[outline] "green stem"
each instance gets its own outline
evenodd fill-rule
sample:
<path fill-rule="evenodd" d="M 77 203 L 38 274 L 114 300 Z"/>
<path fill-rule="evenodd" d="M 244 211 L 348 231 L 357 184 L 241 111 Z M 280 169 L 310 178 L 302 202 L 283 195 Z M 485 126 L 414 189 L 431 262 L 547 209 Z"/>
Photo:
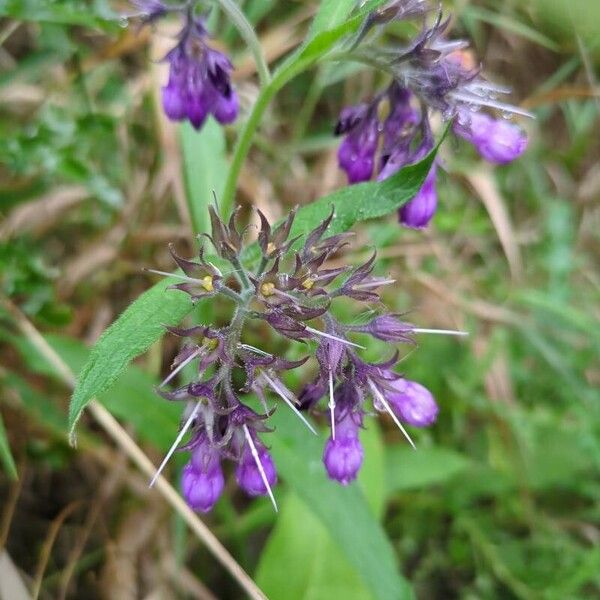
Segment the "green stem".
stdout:
<path fill-rule="evenodd" d="M 271 75 L 262 50 L 262 47 L 255 33 L 254 29 L 236 3 L 232 0 L 217 0 L 223 9 L 230 17 L 253 54 L 255 59 L 257 71 L 263 88 L 268 85 L 271 80 Z"/>
<path fill-rule="evenodd" d="M 225 285 L 223 285 L 218 287 L 218 291 L 232 300 L 238 305 L 243 302 L 242 297 L 236 292 Z"/>
<path fill-rule="evenodd" d="M 251 289 L 253 287 L 243 266 L 237 257 L 231 260 L 231 261 L 237 272 L 239 276 L 244 287 L 244 293 Z"/>
<path fill-rule="evenodd" d="M 242 167 L 252 143 L 252 140 L 266 109 L 277 90 L 272 81 L 269 85 L 263 88 L 243 129 L 238 140 L 234 153 L 220 204 L 221 206 L 221 217 L 226 220 L 230 216 L 235 198 L 238 180 Z"/>

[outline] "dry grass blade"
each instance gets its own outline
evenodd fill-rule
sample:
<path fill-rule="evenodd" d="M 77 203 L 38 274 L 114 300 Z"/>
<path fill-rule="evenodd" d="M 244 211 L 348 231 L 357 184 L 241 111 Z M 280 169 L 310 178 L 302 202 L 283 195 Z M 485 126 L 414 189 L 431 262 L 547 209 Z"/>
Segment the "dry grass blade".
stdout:
<path fill-rule="evenodd" d="M 506 207 L 506 203 L 500 193 L 490 170 L 480 170 L 466 176 L 468 181 L 480 197 L 490 217 L 498 235 L 499 240 L 506 256 L 513 279 L 520 280 L 522 276 L 522 262 L 519 248 L 511 221 Z"/>
<path fill-rule="evenodd" d="M 163 476 L 159 476 L 154 487 L 180 516 L 214 556 L 241 586 L 252 600 L 268 600 L 262 591 L 204 523 L 197 516 L 173 487 Z M 125 454 L 150 480 L 156 471 L 153 463 L 112 415 L 96 401 L 89 403 L 89 410 L 95 419 Z M 74 388 L 75 376 L 65 363 L 20 310 L 6 298 L 0 298 L 0 302 L 14 319 L 19 329 L 29 340 L 37 351 L 54 367 L 68 386 Z"/>
<path fill-rule="evenodd" d="M 43 226 L 45 228 L 53 224 L 56 219 L 64 212 L 77 204 L 89 196 L 89 192 L 82 186 L 61 187 L 49 194 L 38 199 L 19 206 L 10 213 L 0 228 L 0 240 L 5 240 L 17 234 Z"/>
<path fill-rule="evenodd" d="M 31 593 L 33 600 L 38 598 L 41 588 L 43 578 L 54 543 L 59 532 L 64 522 L 81 504 L 78 500 L 77 502 L 72 502 L 66 506 L 52 522 L 45 540 L 40 551 L 40 557 L 36 569 L 32 585 L 32 591 Z"/>
<path fill-rule="evenodd" d="M 5 547 L 12 520 L 18 499 L 20 495 L 25 475 L 25 466 L 22 462 L 18 467 L 19 478 L 12 483 L 9 493 L 3 508 L 2 517 L 0 523 L 0 549 Z"/>
<path fill-rule="evenodd" d="M 134 600 L 140 596 L 139 583 L 140 576 L 138 563 L 141 559 L 141 555 L 151 542 L 160 516 L 160 511 L 154 506 L 149 511 L 147 506 L 145 506 L 126 516 L 119 528 L 117 539 L 109 545 L 106 564 L 103 570 L 102 580 L 103 597 L 108 598 L 119 598 L 119 600 Z M 155 569 L 156 576 L 160 576 L 160 569 Z"/>
<path fill-rule="evenodd" d="M 123 456 L 119 456 L 118 460 L 102 483 L 94 499 L 86 517 L 84 525 L 69 554 L 68 560 L 63 570 L 58 597 L 63 600 L 67 597 L 72 577 L 76 570 L 77 565 L 84 550 L 91 532 L 106 502 L 113 494 L 122 480 L 126 465 L 125 461 Z"/>

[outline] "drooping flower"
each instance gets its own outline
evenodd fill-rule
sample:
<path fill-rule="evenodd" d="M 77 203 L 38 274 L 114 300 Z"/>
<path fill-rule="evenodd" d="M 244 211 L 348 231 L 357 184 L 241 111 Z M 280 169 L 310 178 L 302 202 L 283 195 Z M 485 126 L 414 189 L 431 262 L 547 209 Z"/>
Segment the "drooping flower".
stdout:
<path fill-rule="evenodd" d="M 431 393 L 423 386 L 419 383 L 404 379 L 399 378 L 390 382 L 390 390 L 384 393 L 394 411 L 403 422 L 416 427 L 425 427 L 430 425 L 436 420 L 439 409 Z"/>
<path fill-rule="evenodd" d="M 194 128 L 200 129 L 210 113 L 219 123 L 224 124 L 231 123 L 237 117 L 239 106 L 238 98 L 231 84 L 230 75 L 233 68 L 228 58 L 222 53 L 209 47 L 205 41 L 205 33 L 196 27 L 189 27 L 183 30 L 182 38 L 176 47 L 169 52 L 166 58 L 169 64 L 169 77 L 167 85 L 162 88 L 163 109 L 168 118 L 175 121 L 188 120 Z"/>
<path fill-rule="evenodd" d="M 323 460 L 328 476 L 345 486 L 355 480 L 362 465 L 364 454 L 364 450 L 359 439 L 359 432 L 362 421 L 362 417 L 358 401 L 357 390 L 353 388 L 349 382 L 343 382 L 335 392 L 335 409 L 331 435 L 327 441 L 324 449 Z"/>
<path fill-rule="evenodd" d="M 521 156 L 527 147 L 527 137 L 524 131 L 518 126 L 503 119 L 495 119 L 484 113 L 466 113 L 462 111 L 454 122 L 453 129 L 456 134 L 473 144 L 481 156 L 491 162 L 499 164 L 506 164 Z"/>
<path fill-rule="evenodd" d="M 389 314 L 383 314 L 375 317 L 367 323 L 363 325 L 352 326 L 350 330 L 363 333 L 367 333 L 380 340 L 394 342 L 413 343 L 412 333 L 414 328 L 411 324 L 403 322 L 398 319 L 397 315 Z"/>
<path fill-rule="evenodd" d="M 379 122 L 375 111 L 367 110 L 363 115 L 362 106 L 345 109 L 342 113 L 336 129 L 340 134 L 344 132 L 345 136 L 338 150 L 338 161 L 341 168 L 346 172 L 350 183 L 356 183 L 369 180 L 373 173 L 375 165 L 375 155 L 377 148 L 379 132 Z"/>
<path fill-rule="evenodd" d="M 323 456 L 323 460 L 328 476 L 332 479 L 337 481 L 343 485 L 347 485 L 355 480 L 362 465 L 364 454 L 364 450 L 359 439 L 358 429 L 349 415 L 345 419 L 336 422 L 336 438 L 329 437 L 326 443 Z"/>
<path fill-rule="evenodd" d="M 519 157 L 528 145 L 526 135 L 520 127 L 503 119 L 498 119 L 480 110 L 500 111 L 504 114 L 529 114 L 498 99 L 508 90 L 486 80 L 466 50 L 468 43 L 463 40 L 448 40 L 445 36 L 451 20 L 442 18 L 442 11 L 427 0 L 392 0 L 369 14 L 359 32 L 352 49 L 363 43 L 367 49 L 358 51 L 360 60 L 366 59 L 391 77 L 391 82 L 383 92 L 376 93 L 371 101 L 343 109 L 335 129 L 336 135 L 345 135 L 338 149 L 339 165 L 346 172 L 349 183 L 369 180 L 375 172 L 379 181 L 386 179 L 404 167 L 422 160 L 434 146 L 430 123 L 431 114 L 437 111 L 445 121 L 455 118 L 454 132 L 474 144 L 483 158 L 498 164 L 504 164 Z M 418 229 L 426 227 L 437 209 L 436 168 L 434 164 L 418 194 L 399 211 L 399 222 L 405 226 Z M 421 32 L 405 46 L 378 46 L 366 43 L 367 35 L 372 29 L 380 30 L 383 24 L 417 18 L 421 23 Z M 383 106 L 388 115 L 381 126 L 377 120 Z M 429 17 L 437 8 L 437 15 L 432 23 Z"/>
<path fill-rule="evenodd" d="M 417 195 L 400 208 L 398 214 L 400 223 L 407 227 L 415 229 L 423 229 L 428 225 L 435 213 L 437 208 L 436 167 L 437 166 L 433 165 L 422 186 Z"/>
<path fill-rule="evenodd" d="M 271 457 L 267 449 L 262 444 L 258 444 L 256 458 L 251 449 L 247 444 L 244 448 L 241 459 L 236 470 L 236 479 L 240 487 L 251 496 L 266 495 L 269 493 L 269 487 L 274 487 L 277 482 L 277 476 L 275 466 Z"/>
<path fill-rule="evenodd" d="M 207 440 L 202 440 L 193 450 L 192 458 L 184 468 L 182 473 L 181 482 L 182 491 L 185 499 L 192 509 L 201 512 L 207 512 L 211 510 L 223 491 L 224 485 L 224 478 L 220 463 L 220 453 L 215 449 L 211 447 Z"/>
<path fill-rule="evenodd" d="M 179 5 L 171 5 L 160 0 L 132 0 L 143 23 L 152 23 L 170 13 L 179 13 L 182 21 L 182 27 L 178 35 L 178 42 L 167 54 L 164 60 L 169 64 L 168 82 L 162 89 L 162 103 L 165 114 L 172 121 L 188 120 L 194 128 L 200 129 L 210 113 L 220 124 L 229 124 L 235 120 L 239 111 L 239 102 L 238 97 L 231 83 L 232 64 L 226 55 L 207 44 L 208 35 L 203 18 L 195 15 L 189 2 Z"/>

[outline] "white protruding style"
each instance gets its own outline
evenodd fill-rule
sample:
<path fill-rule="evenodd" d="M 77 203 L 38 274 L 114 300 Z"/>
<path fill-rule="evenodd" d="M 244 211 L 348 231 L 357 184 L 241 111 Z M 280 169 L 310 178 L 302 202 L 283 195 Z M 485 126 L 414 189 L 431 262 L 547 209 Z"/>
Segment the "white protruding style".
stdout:
<path fill-rule="evenodd" d="M 263 371 L 262 370 L 261 375 L 272 389 L 281 397 L 292 410 L 300 420 L 304 423 L 313 434 L 318 435 L 316 431 L 312 426 L 300 412 L 286 393 L 280 386 Z"/>
<path fill-rule="evenodd" d="M 249 350 L 263 356 L 271 356 L 273 355 L 253 346 L 248 344 L 242 344 L 244 343 L 240 344 L 239 343 L 239 347 L 243 349 Z"/>
<path fill-rule="evenodd" d="M 251 453 L 254 459 L 262 479 L 274 508 L 275 512 L 278 512 L 278 507 L 271 488 L 269 484 L 268 480 L 253 440 L 251 435 L 246 424 L 244 424 L 243 428 L 246 439 L 250 448 Z"/>
<path fill-rule="evenodd" d="M 153 269 L 147 268 L 146 267 L 145 271 L 151 273 L 179 279 L 193 283 L 201 284 L 204 283 L 200 280 L 176 273 L 171 273 Z"/>
<path fill-rule="evenodd" d="M 201 404 L 199 401 L 178 434 L 175 440 L 149 484 L 149 487 L 153 487 L 155 483 L 171 457 L 179 445 L 182 439 L 198 413 Z"/>
<path fill-rule="evenodd" d="M 159 389 L 163 387 L 176 376 L 176 374 L 180 371 L 201 353 L 203 349 L 202 347 L 197 347 L 197 349 L 187 358 L 178 365 L 162 382 L 159 386 Z"/>
<path fill-rule="evenodd" d="M 386 285 L 394 284 L 397 280 L 389 278 L 385 279 L 376 280 L 371 282 L 355 284 L 353 287 L 353 289 L 365 290 L 380 287 Z"/>
<path fill-rule="evenodd" d="M 347 340 L 315 329 L 310 327 L 306 327 L 306 331 L 324 337 L 340 342 L 340 343 L 356 347 L 362 349 L 366 349 L 364 346 L 351 342 Z"/>
<path fill-rule="evenodd" d="M 386 400 L 377 387 L 370 378 L 368 380 L 369 385 L 374 396 L 378 399 L 390 415 L 395 423 L 401 431 L 411 446 L 416 450 L 416 447 L 414 443 L 408 433 L 398 419 Z"/>
<path fill-rule="evenodd" d="M 416 328 L 412 329 L 412 333 L 433 334 L 445 335 L 458 336 L 468 336 L 469 332 L 457 330 L 434 329 L 424 328 Z"/>
<path fill-rule="evenodd" d="M 331 427 L 332 439 L 335 440 L 335 403 L 333 389 L 333 377 L 331 369 L 329 369 L 329 402 L 328 404 L 330 411 Z"/>

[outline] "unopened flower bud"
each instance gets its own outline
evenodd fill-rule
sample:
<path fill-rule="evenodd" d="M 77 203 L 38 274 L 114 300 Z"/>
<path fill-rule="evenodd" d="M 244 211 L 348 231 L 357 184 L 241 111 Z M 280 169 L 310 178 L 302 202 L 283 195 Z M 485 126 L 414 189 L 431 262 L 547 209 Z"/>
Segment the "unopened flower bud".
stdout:
<path fill-rule="evenodd" d="M 185 500 L 194 511 L 207 512 L 212 509 L 224 489 L 224 479 L 218 451 L 211 449 L 206 442 L 195 449 L 191 460 L 183 469 L 181 480 L 181 486 Z"/>
<path fill-rule="evenodd" d="M 436 420 L 439 409 L 432 394 L 425 387 L 418 383 L 401 378 L 389 383 L 395 391 L 386 391 L 385 395 L 392 408 L 401 420 L 412 426 L 419 427 L 425 427 L 430 425 Z"/>
<path fill-rule="evenodd" d="M 426 227 L 436 212 L 437 204 L 436 177 L 436 168 L 434 164 L 421 188 L 414 198 L 399 209 L 399 222 L 407 227 L 417 229 L 422 229 Z"/>
<path fill-rule="evenodd" d="M 323 457 L 323 461 L 329 477 L 343 485 L 347 485 L 355 480 L 362 465 L 364 455 L 364 451 L 358 435 L 359 427 L 351 413 L 346 412 L 342 419 L 336 420 L 336 438 L 330 437 L 325 446 Z"/>
<path fill-rule="evenodd" d="M 264 495 L 268 494 L 268 490 L 266 486 L 257 463 L 249 447 L 246 445 L 243 451 L 241 459 L 236 470 L 236 478 L 239 485 L 245 492 L 251 496 Z M 264 446 L 257 444 L 257 454 L 265 476 L 270 487 L 274 487 L 277 482 L 277 475 L 275 466 L 269 452 Z"/>
<path fill-rule="evenodd" d="M 413 342 L 411 335 L 414 329 L 413 325 L 401 321 L 395 316 L 391 314 L 385 314 L 376 317 L 366 324 L 359 326 L 353 326 L 351 330 L 363 333 L 367 333 L 378 339 L 385 341 L 400 342 Z"/>
<path fill-rule="evenodd" d="M 528 142 L 526 134 L 520 127 L 503 119 L 495 119 L 486 114 L 463 111 L 459 116 L 454 125 L 454 130 L 456 134 L 473 144 L 481 156 L 489 161 L 500 164 L 505 164 L 517 158 L 525 151 Z"/>

